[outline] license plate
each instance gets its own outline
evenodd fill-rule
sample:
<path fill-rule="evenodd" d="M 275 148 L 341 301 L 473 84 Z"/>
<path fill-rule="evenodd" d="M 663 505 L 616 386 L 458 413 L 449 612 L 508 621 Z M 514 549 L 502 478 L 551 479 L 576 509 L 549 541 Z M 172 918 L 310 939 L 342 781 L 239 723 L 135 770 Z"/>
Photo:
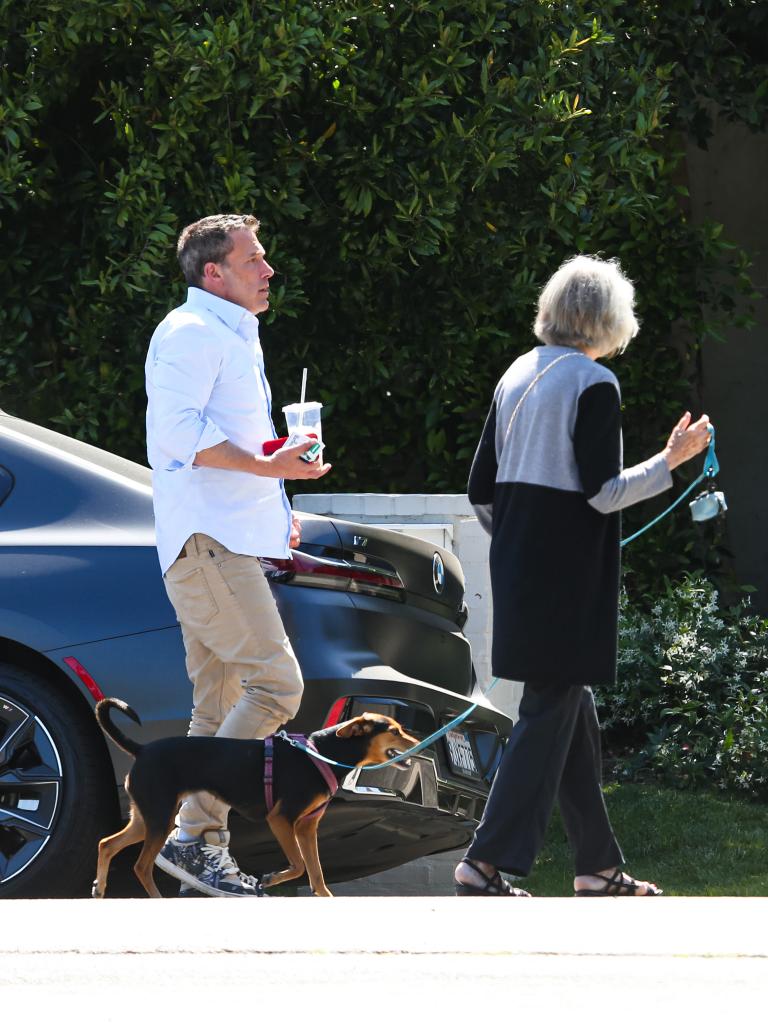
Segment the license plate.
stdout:
<path fill-rule="evenodd" d="M 449 759 L 454 772 L 467 777 L 476 778 L 480 776 L 476 763 L 474 753 L 468 733 L 457 730 L 452 730 L 447 733 L 445 737 Z"/>

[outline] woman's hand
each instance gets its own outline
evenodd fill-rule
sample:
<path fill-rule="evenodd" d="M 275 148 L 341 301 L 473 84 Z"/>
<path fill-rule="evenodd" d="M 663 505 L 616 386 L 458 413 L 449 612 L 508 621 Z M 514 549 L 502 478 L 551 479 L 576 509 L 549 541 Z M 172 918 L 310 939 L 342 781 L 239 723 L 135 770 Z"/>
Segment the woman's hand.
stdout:
<path fill-rule="evenodd" d="M 686 412 L 671 433 L 663 453 L 666 459 L 669 469 L 673 469 L 704 451 L 708 445 L 710 439 L 709 428 L 709 419 L 708 415 L 702 415 L 698 421 L 691 423 L 691 412 Z"/>

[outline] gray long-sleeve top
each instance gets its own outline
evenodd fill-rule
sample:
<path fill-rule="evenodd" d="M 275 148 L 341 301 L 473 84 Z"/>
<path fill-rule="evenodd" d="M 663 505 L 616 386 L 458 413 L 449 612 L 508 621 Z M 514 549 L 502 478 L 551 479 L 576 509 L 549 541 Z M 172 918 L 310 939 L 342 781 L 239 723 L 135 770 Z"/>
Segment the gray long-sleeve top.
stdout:
<path fill-rule="evenodd" d="M 491 574 L 494 603 L 493 672 L 506 678 L 585 684 L 613 681 L 615 668 L 619 573 L 619 510 L 671 487 L 671 474 L 662 454 L 624 471 L 623 467 L 619 384 L 611 371 L 574 349 L 544 345 L 525 354 L 511 365 L 498 384 L 470 475 L 469 497 L 483 525 L 491 534 Z"/>

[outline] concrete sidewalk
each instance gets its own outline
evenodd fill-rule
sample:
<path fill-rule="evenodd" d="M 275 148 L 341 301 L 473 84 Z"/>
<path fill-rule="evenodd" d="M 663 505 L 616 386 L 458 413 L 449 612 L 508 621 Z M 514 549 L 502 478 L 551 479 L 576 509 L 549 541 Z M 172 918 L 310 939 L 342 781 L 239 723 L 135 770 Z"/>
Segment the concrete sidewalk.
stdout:
<path fill-rule="evenodd" d="M 768 971 L 768 902 L 757 898 L 561 899 L 366 898 L 229 900 L 5 901 L 0 904 L 0 958 L 13 954 L 194 953 L 233 952 L 246 953 L 464 953 L 476 955 L 531 955 L 676 957 L 680 956 L 764 958 Z"/>
<path fill-rule="evenodd" d="M 694 1015 L 698 1024 L 743 1011 L 763 1014 L 768 996 L 768 903 L 759 899 L 565 899 L 341 898 L 337 899 L 41 901 L 7 901 L 0 904 L 0 1007 L 9 1021 L 11 1008 L 61 1016 L 76 1012 L 80 1021 L 155 1021 L 167 1013 L 174 1021 L 211 1014 L 262 1015 L 266 1012 L 336 1021 L 356 1008 L 367 1023 L 438 1012 L 441 1017 L 490 1013 L 489 999 L 507 1003 L 507 1011 L 588 1021 L 609 1014 L 625 1021 L 674 1021 Z"/>

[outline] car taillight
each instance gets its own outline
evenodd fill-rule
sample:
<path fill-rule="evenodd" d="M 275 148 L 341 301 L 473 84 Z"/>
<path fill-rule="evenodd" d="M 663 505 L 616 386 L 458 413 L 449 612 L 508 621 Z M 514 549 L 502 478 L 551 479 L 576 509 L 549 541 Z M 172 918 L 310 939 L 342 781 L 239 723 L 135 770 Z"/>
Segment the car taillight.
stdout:
<path fill-rule="evenodd" d="M 345 713 L 348 703 L 348 698 L 344 697 L 338 699 L 333 703 L 324 723 L 323 728 L 329 728 L 336 725 L 346 717 Z"/>
<path fill-rule="evenodd" d="M 393 567 L 379 564 L 373 565 L 348 561 L 344 559 L 314 556 L 297 550 L 291 559 L 262 558 L 261 562 L 266 575 L 276 582 L 293 585 L 316 587 L 366 594 L 404 601 L 405 591 L 403 581 Z"/>

